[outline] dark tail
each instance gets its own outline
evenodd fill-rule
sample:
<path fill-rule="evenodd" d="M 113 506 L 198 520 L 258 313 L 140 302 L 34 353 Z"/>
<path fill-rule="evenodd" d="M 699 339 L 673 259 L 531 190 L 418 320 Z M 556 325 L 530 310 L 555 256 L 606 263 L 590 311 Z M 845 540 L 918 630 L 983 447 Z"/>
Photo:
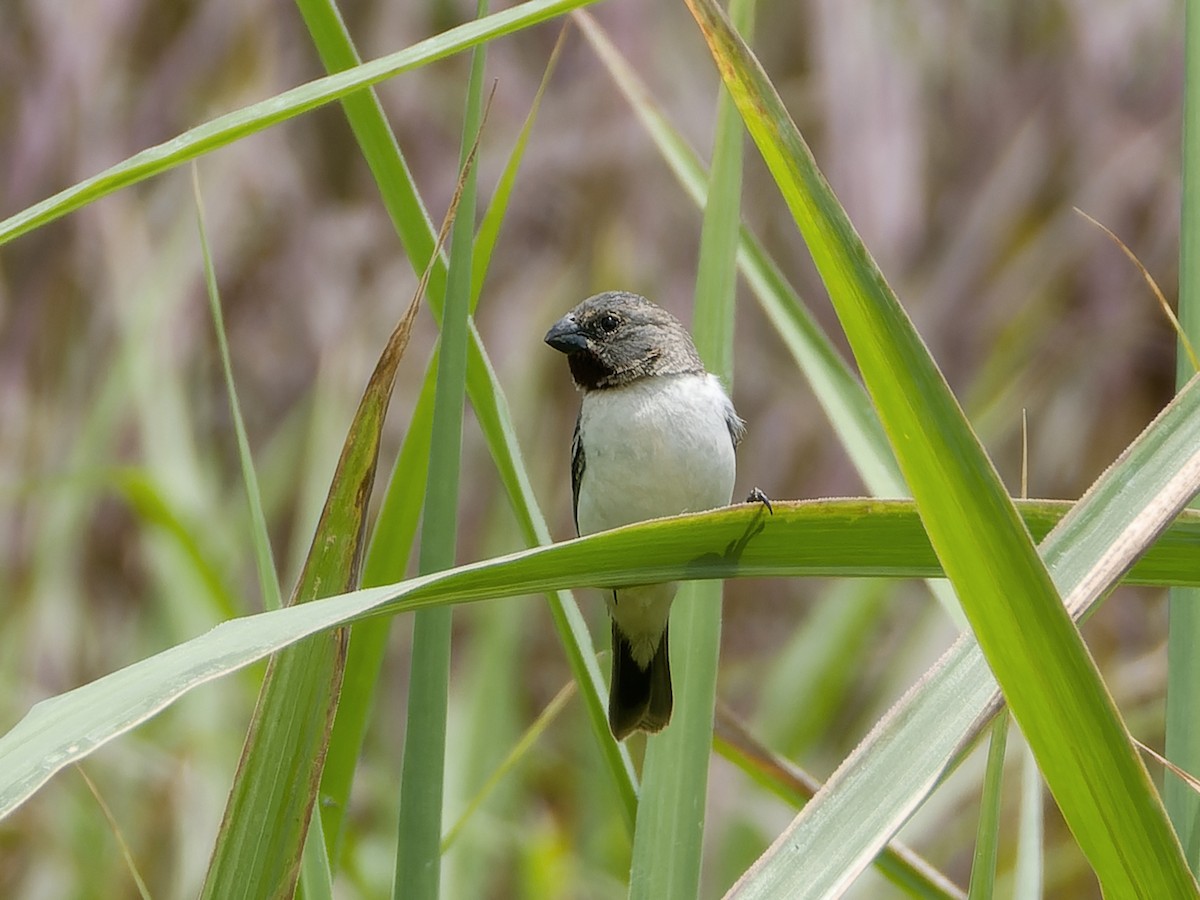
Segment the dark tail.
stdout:
<path fill-rule="evenodd" d="M 633 658 L 630 643 L 612 622 L 612 675 L 610 688 L 609 723 L 615 739 L 622 740 L 637 730 L 654 733 L 663 729 L 670 721 L 673 704 L 668 645 L 668 633 L 665 628 L 655 653 L 646 669 L 640 668 Z"/>

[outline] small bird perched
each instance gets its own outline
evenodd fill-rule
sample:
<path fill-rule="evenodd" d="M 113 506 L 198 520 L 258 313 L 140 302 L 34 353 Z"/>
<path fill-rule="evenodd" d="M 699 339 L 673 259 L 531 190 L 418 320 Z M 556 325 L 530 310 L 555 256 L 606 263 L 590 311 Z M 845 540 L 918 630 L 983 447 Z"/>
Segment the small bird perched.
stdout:
<path fill-rule="evenodd" d="M 744 434 L 744 425 L 716 376 L 707 372 L 686 329 L 673 315 L 639 295 L 614 290 L 586 299 L 555 324 L 544 337 L 547 344 L 566 354 L 573 379 L 583 396 L 572 445 L 573 504 L 577 533 L 585 535 L 648 519 L 720 507 L 730 503 L 735 477 L 735 449 Z M 668 615 L 678 585 L 671 583 L 614 589 L 606 599 L 612 622 L 612 668 L 608 724 L 619 741 L 635 731 L 658 732 L 670 722 L 673 704 L 668 645 Z"/>

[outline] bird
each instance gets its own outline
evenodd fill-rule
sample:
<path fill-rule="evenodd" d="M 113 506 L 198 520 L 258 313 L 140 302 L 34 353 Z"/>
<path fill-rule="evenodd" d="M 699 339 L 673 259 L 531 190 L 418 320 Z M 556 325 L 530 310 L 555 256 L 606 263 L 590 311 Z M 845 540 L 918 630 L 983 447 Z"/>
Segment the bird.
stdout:
<path fill-rule="evenodd" d="M 607 291 L 584 300 L 555 323 L 544 336 L 547 345 L 565 354 L 574 384 L 583 395 L 572 441 L 571 466 L 574 521 L 581 536 L 649 519 L 712 509 L 730 504 L 735 480 L 735 451 L 746 430 L 718 376 L 708 372 L 686 327 L 666 310 L 640 295 L 624 291 Z M 673 706 L 668 637 L 669 614 L 677 583 L 622 587 L 606 591 L 605 600 L 611 619 L 612 661 L 608 715 L 610 729 L 618 742 L 636 731 L 657 733 L 670 722 Z"/>

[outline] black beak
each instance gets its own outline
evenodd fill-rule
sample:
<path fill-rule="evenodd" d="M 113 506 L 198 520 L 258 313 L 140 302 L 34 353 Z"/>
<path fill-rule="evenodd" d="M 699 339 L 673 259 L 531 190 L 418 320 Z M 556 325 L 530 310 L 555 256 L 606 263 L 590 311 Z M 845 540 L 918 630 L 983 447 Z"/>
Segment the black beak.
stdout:
<path fill-rule="evenodd" d="M 579 329 L 573 317 L 568 315 L 556 322 L 544 337 L 545 342 L 553 348 L 565 354 L 576 352 L 587 348 L 587 338 Z"/>

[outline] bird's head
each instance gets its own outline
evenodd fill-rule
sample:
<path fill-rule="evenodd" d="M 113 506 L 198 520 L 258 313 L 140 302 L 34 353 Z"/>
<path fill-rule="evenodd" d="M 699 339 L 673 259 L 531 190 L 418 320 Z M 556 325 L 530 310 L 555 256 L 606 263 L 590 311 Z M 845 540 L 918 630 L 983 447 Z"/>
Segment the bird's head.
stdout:
<path fill-rule="evenodd" d="M 648 376 L 694 374 L 706 371 L 685 327 L 670 313 L 641 296 L 629 292 L 613 291 L 596 295 L 582 302 L 556 323 L 545 336 L 545 342 L 566 355 L 574 381 L 583 390 L 618 387 Z"/>

